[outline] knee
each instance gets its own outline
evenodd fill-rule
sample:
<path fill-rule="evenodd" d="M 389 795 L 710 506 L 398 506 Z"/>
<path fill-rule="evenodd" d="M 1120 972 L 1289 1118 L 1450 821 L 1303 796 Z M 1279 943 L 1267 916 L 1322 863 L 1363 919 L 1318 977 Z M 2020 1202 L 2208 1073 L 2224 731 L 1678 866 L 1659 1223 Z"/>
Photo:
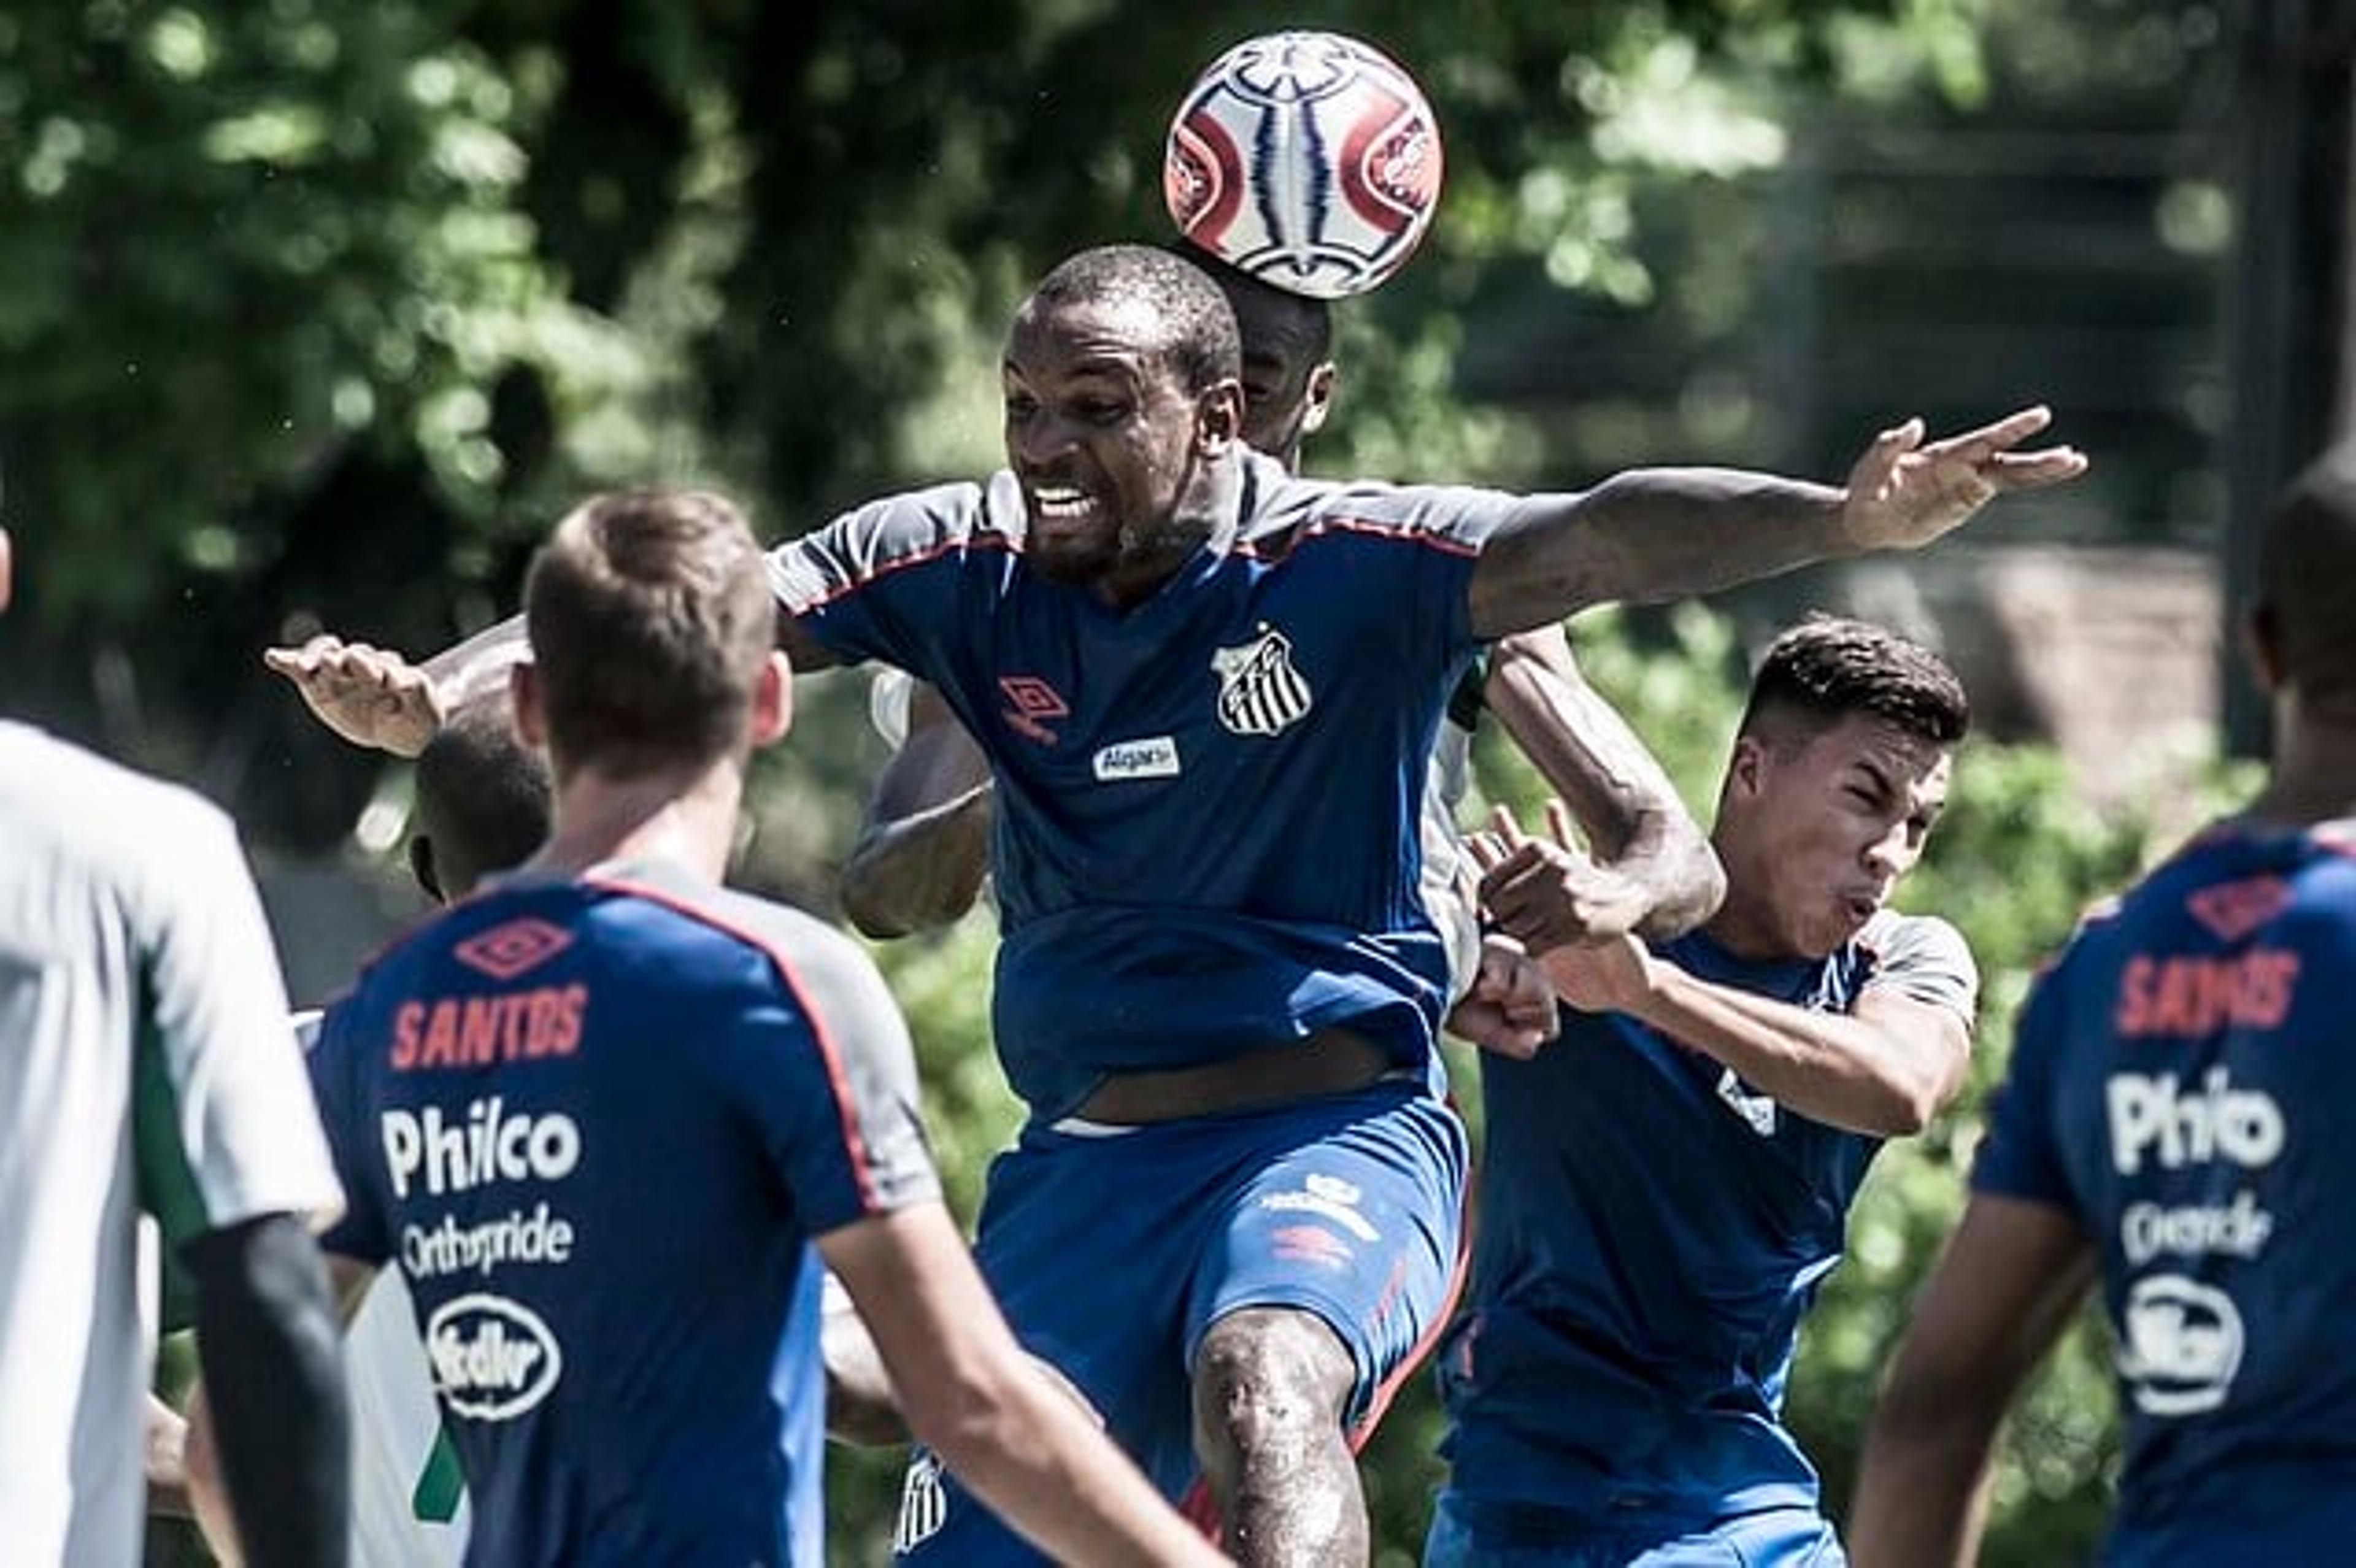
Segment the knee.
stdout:
<path fill-rule="evenodd" d="M 1295 1309 L 1261 1308 L 1239 1312 L 1220 1319 L 1203 1339 L 1193 1380 L 1195 1446 L 1206 1471 L 1224 1476 L 1254 1457 L 1300 1452 L 1339 1441 L 1346 1403 L 1355 1377 L 1351 1354 L 1331 1328 L 1311 1313 Z"/>

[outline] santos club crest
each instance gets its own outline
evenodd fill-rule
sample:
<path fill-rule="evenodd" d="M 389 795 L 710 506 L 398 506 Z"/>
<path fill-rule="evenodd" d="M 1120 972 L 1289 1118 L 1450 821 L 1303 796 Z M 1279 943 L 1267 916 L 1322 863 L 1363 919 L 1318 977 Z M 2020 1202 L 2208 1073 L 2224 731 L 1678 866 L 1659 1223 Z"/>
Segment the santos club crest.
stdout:
<path fill-rule="evenodd" d="M 1215 650 L 1210 665 L 1221 682 L 1216 704 L 1219 720 L 1227 730 L 1240 735 L 1275 736 L 1307 714 L 1312 704 L 1312 688 L 1291 660 L 1291 643 L 1281 632 L 1264 625 L 1257 638 L 1244 646 Z"/>

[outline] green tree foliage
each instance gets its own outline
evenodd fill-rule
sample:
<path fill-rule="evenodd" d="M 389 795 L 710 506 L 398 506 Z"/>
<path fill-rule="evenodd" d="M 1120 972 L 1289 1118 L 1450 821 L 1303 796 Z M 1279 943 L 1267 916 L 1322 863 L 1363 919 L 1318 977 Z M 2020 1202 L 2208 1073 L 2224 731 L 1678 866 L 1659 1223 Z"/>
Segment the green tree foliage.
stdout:
<path fill-rule="evenodd" d="M 37 0 L 0 16 L 0 471 L 24 568 L 26 605 L 6 629 L 16 707 L 204 783 L 266 838 L 315 848 L 337 840 L 373 786 L 373 764 L 318 734 L 252 670 L 256 647 L 319 625 L 408 647 L 438 644 L 505 609 L 525 551 L 551 514 L 584 487 L 637 479 L 720 482 L 750 498 L 766 528 L 788 533 L 881 486 L 975 469 L 996 447 L 989 372 L 1000 325 L 1026 277 L 1082 241 L 1162 233 L 1158 156 L 1169 107 L 1202 61 L 1270 19 L 1240 0 L 1188 7 L 1072 0 L 762 5 L 580 0 L 492 6 L 446 0 Z M 1537 256 L 1556 286 L 1640 293 L 1624 191 L 1639 168 L 1728 173 L 1772 155 L 1773 128 L 1702 66 L 1823 80 L 1873 37 L 1913 60 L 1965 59 L 1972 0 L 1658 0 L 1634 6 L 1446 7 L 1370 0 L 1301 6 L 1288 24 L 1344 26 L 1411 60 L 1448 117 L 1451 194 L 1429 257 L 1364 314 L 1363 377 L 1331 459 L 1386 472 L 1506 474 L 1534 466 L 1497 420 L 1462 417 L 1448 395 L 1460 307 L 1498 270 Z"/>

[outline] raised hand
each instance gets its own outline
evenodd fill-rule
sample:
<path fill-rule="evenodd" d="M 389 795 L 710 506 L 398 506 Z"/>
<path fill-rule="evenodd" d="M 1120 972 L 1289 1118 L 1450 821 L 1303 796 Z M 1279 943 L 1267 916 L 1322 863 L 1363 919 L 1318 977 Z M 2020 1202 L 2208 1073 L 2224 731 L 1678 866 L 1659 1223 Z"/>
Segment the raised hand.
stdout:
<path fill-rule="evenodd" d="M 1851 469 L 1847 486 L 1842 522 L 1854 540 L 1867 548 L 1917 548 L 1953 531 L 1998 494 L 2064 483 L 2086 472 L 2087 458 L 2068 445 L 2019 452 L 2019 443 L 2045 430 L 2052 421 L 2050 409 L 2040 406 L 2022 410 L 1974 431 L 1928 443 L 1919 417 L 1880 433 Z"/>
<path fill-rule="evenodd" d="M 1528 837 L 1502 807 L 1493 816 L 1491 830 L 1470 840 L 1472 854 L 1483 871 L 1479 898 L 1494 927 L 1515 938 L 1534 955 L 1561 945 L 1594 943 L 1630 933 L 1651 911 L 1654 902 L 1644 888 L 1622 874 L 1598 864 L 1577 848 L 1568 810 L 1559 799 L 1547 803 L 1547 837 Z"/>
<path fill-rule="evenodd" d="M 322 633 L 297 648 L 272 648 L 263 653 L 265 666 L 290 679 L 313 712 L 334 731 L 354 743 L 406 756 L 417 755 L 438 730 L 448 706 L 433 677 L 397 653 Z"/>
<path fill-rule="evenodd" d="M 1504 806 L 1494 812 L 1490 830 L 1468 838 L 1468 849 L 1483 871 L 1482 905 L 1499 928 L 1520 939 L 1541 967 L 1554 993 L 1582 1012 L 1633 1011 L 1651 995 L 1655 960 L 1627 923 L 1615 928 L 1589 919 L 1590 909 L 1615 907 L 1607 894 L 1599 892 L 1596 880 L 1612 878 L 1575 849 L 1567 811 L 1558 799 L 1547 805 L 1548 837 L 1528 837 Z"/>

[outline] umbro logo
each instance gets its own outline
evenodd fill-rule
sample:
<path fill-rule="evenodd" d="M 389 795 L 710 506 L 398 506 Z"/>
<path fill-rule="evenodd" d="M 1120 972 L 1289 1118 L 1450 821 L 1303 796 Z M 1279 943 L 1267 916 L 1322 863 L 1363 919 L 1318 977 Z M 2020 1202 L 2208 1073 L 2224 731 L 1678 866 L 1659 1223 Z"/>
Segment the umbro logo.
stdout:
<path fill-rule="evenodd" d="M 2202 888 L 2187 898 L 2187 907 L 2191 916 L 2221 942 L 2240 942 L 2279 914 L 2292 901 L 2291 890 L 2282 879 L 2268 874 Z"/>
<path fill-rule="evenodd" d="M 1045 680 L 1035 676 L 1019 675 L 1001 677 L 998 686 L 1012 706 L 1001 714 L 1010 728 L 1040 745 L 1055 745 L 1058 736 L 1046 727 L 1048 722 L 1068 717 L 1070 710 L 1066 700 Z"/>
<path fill-rule="evenodd" d="M 509 981 L 553 957 L 572 944 L 572 935 L 562 928 L 538 918 L 525 918 L 502 923 L 468 939 L 453 949 L 453 955 L 466 965 L 497 980 Z"/>

